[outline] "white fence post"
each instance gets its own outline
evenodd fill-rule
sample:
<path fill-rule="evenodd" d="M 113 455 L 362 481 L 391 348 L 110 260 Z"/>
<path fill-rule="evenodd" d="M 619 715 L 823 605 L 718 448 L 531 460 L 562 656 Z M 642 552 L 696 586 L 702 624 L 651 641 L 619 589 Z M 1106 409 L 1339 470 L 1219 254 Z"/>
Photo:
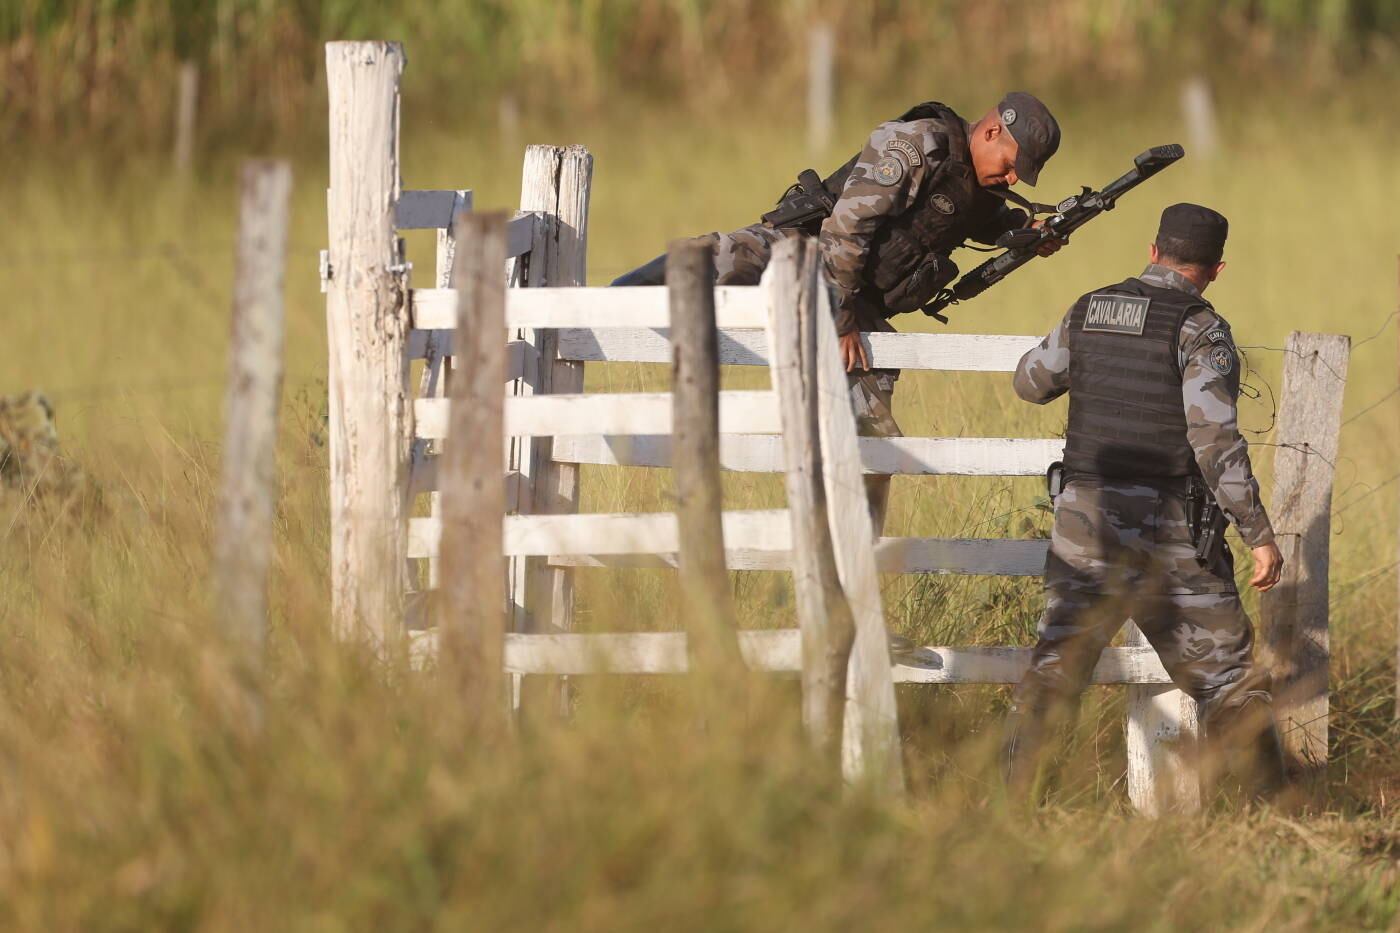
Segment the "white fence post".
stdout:
<path fill-rule="evenodd" d="M 400 44 L 383 42 L 331 42 L 326 49 L 330 105 L 329 268 L 327 319 L 329 346 L 329 400 L 332 617 L 340 637 L 367 638 L 378 645 L 399 628 L 407 583 L 406 552 L 411 413 L 405 345 L 409 326 L 402 246 L 395 234 L 395 206 L 399 196 L 399 86 L 405 58 Z"/>
<path fill-rule="evenodd" d="M 469 213 L 473 206 L 473 192 L 469 190 L 456 190 L 450 226 L 437 230 L 435 283 L 438 288 L 451 288 L 457 242 L 456 229 L 459 215 Z M 453 365 L 451 356 L 446 355 L 440 334 L 432 329 L 428 334 L 424 355 L 424 366 L 421 374 L 418 398 L 446 397 Z M 426 461 L 431 443 L 422 439 L 413 441 L 412 460 L 414 467 Z M 438 556 L 428 558 L 428 585 L 430 589 L 437 587 L 440 581 Z M 441 515 L 441 483 L 429 494 L 431 515 L 435 517 Z"/>
<path fill-rule="evenodd" d="M 225 402 L 226 421 L 222 476 L 214 550 L 216 604 L 231 640 L 247 651 L 247 661 L 259 666 L 266 637 L 268 569 L 271 561 L 274 507 L 277 493 L 276 468 L 277 415 L 283 368 L 283 287 L 291 178 L 290 165 L 283 161 L 248 161 L 242 171 L 229 370 Z"/>
<path fill-rule="evenodd" d="M 178 79 L 174 129 L 173 159 L 176 172 L 183 175 L 192 168 L 198 104 L 199 66 L 194 61 L 181 62 Z"/>
<path fill-rule="evenodd" d="M 835 33 L 830 23 L 816 23 L 809 28 L 808 37 L 807 111 L 809 152 L 815 155 L 824 151 L 830 145 L 833 123 Z"/>
<path fill-rule="evenodd" d="M 1209 82 L 1201 76 L 1190 78 L 1183 86 L 1181 92 L 1181 108 L 1191 152 L 1194 156 L 1206 160 L 1214 158 L 1218 151 L 1218 132 L 1214 101 Z"/>
<path fill-rule="evenodd" d="M 526 151 L 520 210 L 541 212 L 533 246 L 518 277 L 528 286 L 576 286 L 585 284 L 588 210 L 593 158 L 584 147 L 531 146 Z M 578 466 L 554 463 L 552 438 L 524 438 L 513 441 L 512 468 L 521 472 L 519 511 L 558 514 L 578 511 Z M 542 557 L 521 560 L 513 574 L 517 611 L 516 630 L 565 630 L 571 627 L 573 612 L 572 577 L 567 569 L 550 567 Z M 538 351 L 527 360 L 525 378 L 521 380 L 521 394 L 579 393 L 583 388 L 583 363 L 558 360 L 556 330 L 531 330 L 520 335 Z"/>
<path fill-rule="evenodd" d="M 1201 801 L 1197 718 L 1195 701 L 1173 685 L 1128 685 L 1126 689 L 1126 717 L 1127 785 L 1130 799 L 1138 811 L 1155 818 L 1169 812 L 1192 813 L 1199 811 Z M 1149 643 L 1136 624 L 1129 622 L 1126 627 L 1125 645 L 1129 647 L 1147 647 Z"/>

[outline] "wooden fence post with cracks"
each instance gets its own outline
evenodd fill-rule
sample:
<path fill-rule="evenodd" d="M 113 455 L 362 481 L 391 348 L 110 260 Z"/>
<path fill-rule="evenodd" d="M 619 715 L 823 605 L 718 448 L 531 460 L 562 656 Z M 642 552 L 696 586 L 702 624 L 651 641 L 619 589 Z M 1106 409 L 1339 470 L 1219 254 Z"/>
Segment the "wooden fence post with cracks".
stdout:
<path fill-rule="evenodd" d="M 843 732 L 843 767 L 850 780 L 872 780 L 881 793 L 903 794 L 904 784 L 897 711 L 887 633 L 884 620 L 875 553 L 875 532 L 865 489 L 862 461 L 851 406 L 847 376 L 842 364 L 834 326 L 816 326 L 816 385 L 823 476 L 837 567 L 855 624 L 855 638 L 850 662 Z M 832 321 L 829 290 L 816 288 L 816 318 L 823 323 Z"/>
<path fill-rule="evenodd" d="M 817 382 L 817 328 L 831 325 L 817 314 L 817 290 L 821 287 L 818 252 L 810 239 L 790 238 L 777 244 L 764 278 L 768 310 L 768 337 L 772 378 L 781 411 L 786 493 L 792 529 L 794 586 L 801 639 L 802 714 L 805 729 L 813 745 L 832 754 L 839 766 L 848 667 L 856 630 L 850 606 L 840 585 L 830 528 L 819 437 Z"/>
<path fill-rule="evenodd" d="M 512 263 L 511 281 L 531 288 L 585 285 L 588 222 L 593 160 L 586 147 L 528 146 L 522 172 L 520 210 L 540 213 L 529 254 Z M 566 514 L 578 511 L 579 469 L 576 464 L 555 461 L 552 437 L 520 437 L 511 439 L 509 469 L 520 473 L 519 498 L 515 510 L 522 514 Z M 572 629 L 574 600 L 571 570 L 551 565 L 545 557 L 524 557 L 513 560 L 510 585 L 514 604 L 513 630 L 523 632 L 557 632 Z M 571 394 L 583 392 L 583 363 L 561 359 L 558 349 L 559 331 L 552 329 L 525 329 L 518 335 L 531 350 L 526 359 L 524 377 L 517 382 L 517 395 Z M 567 694 L 562 690 L 556 695 L 561 705 L 567 703 Z"/>
<path fill-rule="evenodd" d="M 1329 598 L 1328 594 L 1332 496 L 1350 344 L 1346 336 L 1293 332 L 1286 343 L 1283 384 L 1275 442 L 1274 483 L 1270 514 L 1285 564 L 1281 583 L 1262 597 L 1261 603 L 1274 670 L 1274 703 L 1286 753 L 1295 768 L 1316 772 L 1327 762 L 1329 725 Z"/>
<path fill-rule="evenodd" d="M 704 684 L 702 692 L 709 694 L 744 667 L 738 644 L 736 616 L 726 563 L 721 515 L 722 503 L 719 451 L 719 359 L 715 312 L 713 247 L 706 240 L 684 240 L 671 244 L 666 263 L 672 349 L 673 458 L 678 532 L 680 581 L 692 668 Z M 721 704 L 726 697 L 711 697 Z"/>
<path fill-rule="evenodd" d="M 230 641 L 239 646 L 251 664 L 260 666 L 267 628 L 267 577 L 272 555 L 273 516 L 277 492 L 276 469 L 277 414 L 282 381 L 284 325 L 283 284 L 292 175 L 286 161 L 248 161 L 242 166 L 229 369 L 225 401 L 225 439 L 214 545 L 215 602 Z"/>
<path fill-rule="evenodd" d="M 503 526 L 506 504 L 502 449 L 498 440 L 504 433 L 505 363 L 505 284 L 501 273 L 506 253 L 505 216 L 462 214 L 455 219 L 458 246 L 452 283 L 457 293 L 456 367 L 449 391 L 449 427 L 440 460 L 441 512 L 440 574 L 437 624 L 444 676 L 458 701 L 482 724 L 500 724 L 506 707 L 503 666 L 507 605 Z"/>
<path fill-rule="evenodd" d="M 378 647 L 399 630 L 407 578 L 407 534 L 411 412 L 406 341 L 409 328 L 406 269 L 394 221 L 399 192 L 399 87 L 405 59 L 400 44 L 383 42 L 331 42 L 326 47 L 330 119 L 330 165 L 327 318 L 329 353 L 329 410 L 332 620 L 340 638 L 364 638 Z"/>

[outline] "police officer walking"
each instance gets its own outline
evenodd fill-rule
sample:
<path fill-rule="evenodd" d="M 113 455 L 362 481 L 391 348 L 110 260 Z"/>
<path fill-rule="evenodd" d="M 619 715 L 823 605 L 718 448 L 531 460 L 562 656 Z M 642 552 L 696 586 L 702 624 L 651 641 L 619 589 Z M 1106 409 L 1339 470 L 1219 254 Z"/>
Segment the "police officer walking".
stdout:
<path fill-rule="evenodd" d="M 1003 748 L 1004 775 L 1013 791 L 1030 791 L 1037 779 L 1043 740 L 1057 723 L 1071 720 L 1103 648 L 1129 617 L 1141 628 L 1175 683 L 1196 700 L 1211 762 L 1239 760 L 1262 791 L 1282 784 L 1282 759 L 1272 713 L 1269 673 L 1253 657 L 1254 634 L 1235 587 L 1231 552 L 1220 544 L 1227 516 L 1253 553 L 1252 587 L 1267 591 L 1279 581 L 1282 561 L 1237 422 L 1240 364 L 1229 326 L 1202 294 L 1221 272 L 1228 223 L 1219 213 L 1192 203 L 1166 208 L 1144 273 L 1080 297 L 1055 330 L 1020 360 L 1013 382 L 1019 397 L 1039 405 L 1070 393 L 1063 485 L 1055 500 L 1053 531 L 1045 575 L 1047 602 L 1030 668 L 1016 689 Z"/>
<path fill-rule="evenodd" d="M 1019 181 L 1035 186 L 1040 170 L 1059 147 L 1060 128 L 1046 107 L 1030 93 L 1012 92 L 972 124 L 937 101 L 920 104 L 874 130 L 861 151 L 825 180 L 807 170 L 762 221 L 727 234 L 712 234 L 718 284 L 757 285 L 778 240 L 797 233 L 819 236 L 826 277 L 833 291 L 835 320 L 860 432 L 867 436 L 900 436 L 890 405 L 898 370 L 870 370 L 860 331 L 892 331 L 890 316 L 921 309 L 959 272 L 949 254 L 968 239 L 991 244 L 1003 233 L 1030 223 L 1030 214 L 1007 203 L 1031 204 L 1008 190 Z M 663 284 L 665 255 L 613 281 L 614 286 Z M 866 478 L 874 515 L 881 523 L 888 494 L 889 476 Z M 1058 241 L 1044 245 L 1042 254 L 1056 251 Z"/>

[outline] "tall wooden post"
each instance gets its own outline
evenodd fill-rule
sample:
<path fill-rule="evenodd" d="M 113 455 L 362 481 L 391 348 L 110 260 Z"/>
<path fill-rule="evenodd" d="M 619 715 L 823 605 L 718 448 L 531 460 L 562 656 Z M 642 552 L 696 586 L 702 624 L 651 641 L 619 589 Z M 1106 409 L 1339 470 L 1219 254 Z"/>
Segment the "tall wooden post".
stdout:
<path fill-rule="evenodd" d="M 1195 701 L 1175 686 L 1151 684 L 1126 686 L 1126 717 L 1127 785 L 1130 799 L 1138 811 L 1146 816 L 1155 817 L 1171 812 L 1194 813 L 1199 811 L 1201 803 L 1197 713 Z M 1125 644 L 1130 647 L 1144 647 L 1150 644 L 1137 625 L 1129 621 L 1126 627 Z"/>
<path fill-rule="evenodd" d="M 833 119 L 835 32 L 829 23 L 813 23 L 808 31 L 807 117 L 808 121 L 808 150 L 813 154 L 820 154 L 831 143 Z"/>
<path fill-rule="evenodd" d="M 329 403 L 332 617 L 340 637 L 363 637 L 380 644 L 399 628 L 405 583 L 411 409 L 405 344 L 409 327 L 406 278 L 401 243 L 395 235 L 395 207 L 400 191 L 398 150 L 399 86 L 405 59 L 400 44 L 382 42 L 332 42 L 326 48 L 330 117 L 330 158 L 327 320 L 329 351 Z"/>
<path fill-rule="evenodd" d="M 506 505 L 502 450 L 497 441 L 504 432 L 505 334 L 505 285 L 501 272 L 505 257 L 505 217 L 499 214 L 479 215 L 465 214 L 457 217 L 457 254 L 453 282 L 458 298 L 454 349 L 458 363 L 450 389 L 449 427 L 440 461 L 442 529 L 440 549 L 441 572 L 438 625 L 444 670 L 455 694 L 478 720 L 487 724 L 502 719 L 506 708 L 503 670 L 506 603 L 503 525 Z"/>
<path fill-rule="evenodd" d="M 1397 618 L 1396 641 L 1396 671 L 1395 702 L 1394 717 L 1400 721 L 1400 570 L 1397 570 Z M 1396 326 L 1397 338 L 1397 385 L 1400 385 L 1400 304 L 1397 304 Z M 1397 256 L 1397 284 L 1400 285 L 1400 256 Z M 1400 535 L 1400 514 L 1397 514 L 1397 528 Z M 1400 542 L 1397 542 L 1397 558 L 1400 559 Z"/>
<path fill-rule="evenodd" d="M 768 337 L 772 378 L 781 408 L 787 501 L 792 527 L 794 585 L 801 636 L 802 705 L 804 726 L 815 748 L 831 751 L 839 762 L 848 667 L 856 630 L 850 606 L 842 590 L 834 555 L 821 455 L 817 384 L 817 329 L 831 324 L 817 315 L 817 290 L 822 287 L 815 242 L 804 238 L 790 238 L 777 244 L 764 276 L 769 316 Z"/>
<path fill-rule="evenodd" d="M 283 369 L 283 287 L 291 180 L 291 167 L 284 161 L 248 161 L 242 168 L 229 371 L 225 401 L 225 445 L 214 549 L 215 589 L 218 609 L 230 640 L 245 647 L 250 662 L 259 664 L 266 634 L 267 599 L 266 580 L 271 559 L 276 480 L 277 417 Z"/>
<path fill-rule="evenodd" d="M 199 67 L 194 61 L 181 62 L 178 75 L 174 128 L 173 161 L 177 173 L 186 174 L 192 168 L 198 103 Z"/>
<path fill-rule="evenodd" d="M 420 398 L 446 397 L 452 361 L 446 339 L 438 330 L 428 331 L 418 394 Z M 450 225 L 437 231 L 435 284 L 439 288 L 451 288 L 457 237 L 456 231 L 459 215 L 471 212 L 473 205 L 473 192 L 469 190 L 456 190 Z M 429 455 L 430 441 L 415 438 L 412 449 L 412 461 L 415 467 L 422 463 Z M 427 559 L 429 589 L 436 589 L 440 578 L 439 559 L 435 556 Z M 440 489 L 430 492 L 430 516 L 441 517 L 441 494 Z"/>
<path fill-rule="evenodd" d="M 847 376 L 840 358 L 838 339 L 832 321 L 829 289 L 817 288 L 816 318 L 824 325 L 816 327 L 816 365 L 820 443 L 831 530 L 840 579 L 854 618 L 856 633 L 850 662 L 843 732 L 843 762 L 846 775 L 853 780 L 866 780 L 887 794 L 903 794 L 904 783 L 895 694 L 874 549 L 875 534 L 866 493 Z"/>
<path fill-rule="evenodd" d="M 1280 408 L 1277 427 L 1273 493 L 1270 514 L 1285 563 L 1281 583 L 1263 595 L 1261 605 L 1274 667 L 1275 708 L 1286 751 L 1295 766 L 1311 770 L 1326 764 L 1328 749 L 1329 600 L 1328 596 L 1331 505 L 1350 341 L 1346 336 L 1295 332 L 1287 340 Z"/>
<path fill-rule="evenodd" d="M 707 240 L 684 240 L 671 245 L 667 260 L 673 371 L 673 429 L 672 450 L 679 542 L 679 567 L 692 668 L 704 680 L 707 692 L 743 666 L 736 633 L 737 624 L 724 550 L 719 451 L 719 356 L 715 314 L 713 247 Z"/>
<path fill-rule="evenodd" d="M 585 285 L 586 272 L 587 224 L 593 159 L 584 147 L 531 146 L 526 150 L 520 210 L 541 212 L 530 254 L 512 270 L 512 279 L 527 287 Z M 578 511 L 578 466 L 554 463 L 552 438 L 521 438 L 512 440 L 511 469 L 521 472 L 519 511 L 555 515 Z M 549 631 L 570 629 L 573 616 L 573 587 L 569 569 L 550 567 L 543 557 L 517 561 L 512 573 L 517 630 Z M 558 359 L 556 330 L 532 330 L 519 335 L 538 350 L 527 357 L 525 377 L 518 386 L 522 394 L 576 393 L 583 391 L 583 364 Z"/>
<path fill-rule="evenodd" d="M 1220 146 L 1214 100 L 1209 82 L 1203 77 L 1197 75 L 1187 80 L 1181 90 L 1181 109 L 1192 157 L 1204 160 L 1214 159 Z"/>

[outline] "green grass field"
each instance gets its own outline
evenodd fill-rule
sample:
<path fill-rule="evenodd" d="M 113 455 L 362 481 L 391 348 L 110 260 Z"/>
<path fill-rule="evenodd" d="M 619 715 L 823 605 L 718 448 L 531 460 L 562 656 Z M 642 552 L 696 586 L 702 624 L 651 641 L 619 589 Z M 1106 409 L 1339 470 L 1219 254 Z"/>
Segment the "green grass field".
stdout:
<path fill-rule="evenodd" d="M 1139 271 L 1161 206 L 1190 198 L 1230 216 L 1229 268 L 1210 296 L 1232 322 L 1263 394 L 1241 405 L 1246 428 L 1267 431 L 1289 331 L 1347 332 L 1357 341 L 1347 391 L 1332 562 L 1333 764 L 1325 801 L 1303 816 L 1220 808 L 1198 819 L 1146 822 L 1127 813 L 1119 689 L 1094 690 L 1049 806 L 1027 819 L 998 806 L 985 762 L 1006 698 L 999 688 L 916 688 L 901 691 L 912 801 L 893 807 L 836 788 L 802 746 L 791 685 L 756 686 L 743 721 L 698 732 L 672 682 L 587 682 L 574 725 L 531 720 L 506 744 L 482 738 L 432 679 L 375 663 L 328 638 L 324 303 L 317 289 L 316 251 L 324 244 L 324 156 L 300 144 L 287 283 L 287 360 L 265 729 L 252 734 L 234 713 L 240 676 L 214 634 L 206 584 L 230 298 L 236 150 L 225 151 L 184 184 L 150 158 L 105 161 L 73 152 L 8 160 L 0 241 L 0 284 L 11 308 L 0 353 L 0 392 L 42 387 L 54 401 L 64 447 L 102 490 L 102 506 L 67 514 L 6 490 L 0 560 L 0 924 L 25 929 L 273 928 L 672 929 L 1395 929 L 1400 851 L 1394 687 L 1397 432 L 1395 387 L 1395 126 L 1361 121 L 1345 104 L 1251 104 L 1224 88 L 1227 149 L 1215 163 L 1188 158 L 1083 231 L 1060 257 L 1037 263 L 954 315 L 953 331 L 1044 333 L 1082 291 Z M 589 284 L 602 284 L 679 236 L 749 223 L 807 162 L 797 118 L 673 111 L 526 124 L 514 142 L 410 105 L 403 116 L 406 187 L 474 187 L 479 208 L 515 206 L 523 142 L 586 143 L 596 155 Z M 1034 581 L 888 577 L 885 606 L 895 628 L 943 644 L 1029 644 L 1040 601 Z M 897 479 L 889 533 L 993 536 L 1043 533 L 1039 480 Z M 1005 376 L 906 374 L 895 408 L 907 434 L 1044 436 L 1062 431 L 1066 409 L 1019 404 Z M 1180 138 L 1174 109 L 1059 106 L 1066 142 L 1035 193 L 1046 201 L 1117 176 L 1141 148 Z M 580 623 L 598 630 L 675 626 L 678 597 L 660 572 L 581 572 Z M 670 491 L 664 473 L 585 470 L 586 511 L 665 509 Z M 791 598 L 781 576 L 753 574 L 737 582 L 745 625 L 791 624 Z M 839 145 L 815 163 L 835 166 L 868 128 L 906 103 L 890 97 L 843 110 Z M 620 364 L 593 368 L 591 389 L 664 388 L 665 369 Z M 727 494 L 736 508 L 782 502 L 776 478 L 728 477 Z M 426 278 L 432 249 L 415 236 L 409 255 Z M 986 101 L 961 91 L 944 99 L 969 111 Z M 1258 447 L 1256 463 L 1268 487 L 1270 449 Z"/>

